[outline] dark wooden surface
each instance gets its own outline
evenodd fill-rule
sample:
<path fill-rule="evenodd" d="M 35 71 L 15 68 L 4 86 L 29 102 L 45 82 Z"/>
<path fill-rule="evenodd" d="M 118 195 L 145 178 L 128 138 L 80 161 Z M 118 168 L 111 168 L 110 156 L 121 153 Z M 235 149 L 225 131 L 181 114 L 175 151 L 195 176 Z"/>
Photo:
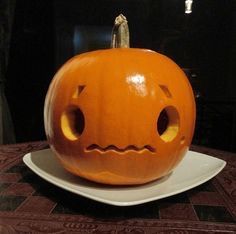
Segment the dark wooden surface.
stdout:
<path fill-rule="evenodd" d="M 223 171 L 211 180 L 204 184 L 188 191 L 174 196 L 140 205 L 128 207 L 118 207 L 102 204 L 65 191 L 52 185 L 40 178 L 24 165 L 22 158 L 27 152 L 43 149 L 48 147 L 47 142 L 33 142 L 24 144 L 6 145 L 0 146 L 0 233 L 93 233 L 102 233 L 106 234 L 121 233 L 138 233 L 236 233 L 236 154 L 211 149 L 197 146 L 192 146 L 192 150 L 204 153 L 226 160 L 227 164 Z"/>

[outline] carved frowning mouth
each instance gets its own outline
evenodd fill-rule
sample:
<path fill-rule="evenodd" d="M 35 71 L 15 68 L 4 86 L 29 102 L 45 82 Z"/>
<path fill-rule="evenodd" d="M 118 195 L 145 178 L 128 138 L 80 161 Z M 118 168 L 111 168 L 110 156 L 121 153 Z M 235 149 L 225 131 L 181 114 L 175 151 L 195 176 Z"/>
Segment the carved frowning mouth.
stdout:
<path fill-rule="evenodd" d="M 106 152 L 111 151 L 115 151 L 119 153 L 124 153 L 129 151 L 142 152 L 146 150 L 147 150 L 152 153 L 154 153 L 156 149 L 149 145 L 146 145 L 140 148 L 134 145 L 130 145 L 124 148 L 118 148 L 118 147 L 114 145 L 110 145 L 104 148 L 103 148 L 96 144 L 91 144 L 93 145 L 89 145 L 86 149 L 88 152 L 96 150 L 103 153 Z"/>

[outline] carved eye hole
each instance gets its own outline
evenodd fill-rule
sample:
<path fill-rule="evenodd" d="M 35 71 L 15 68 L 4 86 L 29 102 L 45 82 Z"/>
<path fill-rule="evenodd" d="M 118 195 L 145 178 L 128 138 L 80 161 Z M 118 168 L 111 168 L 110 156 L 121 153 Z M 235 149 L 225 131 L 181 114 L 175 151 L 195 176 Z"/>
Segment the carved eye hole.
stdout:
<path fill-rule="evenodd" d="M 165 109 L 163 109 L 160 114 L 157 121 L 157 130 L 160 136 L 165 132 L 168 126 L 169 122 L 169 118 Z"/>
<path fill-rule="evenodd" d="M 61 117 L 61 128 L 64 135 L 70 140 L 75 140 L 79 138 L 83 131 L 85 126 L 85 120 L 83 112 L 77 107 L 75 106 L 69 106 L 63 113 Z"/>
<path fill-rule="evenodd" d="M 157 120 L 157 131 L 159 135 L 163 141 L 168 142 L 172 141 L 177 135 L 179 131 L 179 129 L 180 121 L 178 112 L 176 108 L 172 106 L 167 106 L 169 107 L 165 107 L 160 113 Z"/>
<path fill-rule="evenodd" d="M 73 140 L 77 140 L 82 133 L 84 129 L 85 125 L 85 120 L 84 115 L 82 111 L 78 106 L 74 105 L 71 105 L 66 108 L 66 110 L 62 113 L 61 118 L 61 128 L 63 133 L 66 138 L 73 141 Z M 78 85 L 73 95 L 72 96 L 73 99 L 77 99 L 85 89 L 86 85 Z"/>

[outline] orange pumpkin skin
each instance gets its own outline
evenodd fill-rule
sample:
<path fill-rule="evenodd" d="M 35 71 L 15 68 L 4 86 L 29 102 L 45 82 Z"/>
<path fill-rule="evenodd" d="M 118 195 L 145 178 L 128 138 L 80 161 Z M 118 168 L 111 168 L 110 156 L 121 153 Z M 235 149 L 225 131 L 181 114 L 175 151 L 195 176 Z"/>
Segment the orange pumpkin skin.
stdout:
<path fill-rule="evenodd" d="M 51 83 L 46 97 L 44 110 L 45 130 L 51 148 L 64 167 L 72 173 L 93 181 L 114 185 L 141 184 L 149 182 L 169 174 L 183 158 L 190 145 L 194 131 L 195 119 L 195 103 L 193 93 L 187 78 L 181 69 L 171 60 L 165 56 L 150 50 L 123 48 L 116 48 L 85 53 L 72 58 L 58 71 Z M 168 124 L 162 132 L 157 130 L 163 109 L 168 117 Z"/>

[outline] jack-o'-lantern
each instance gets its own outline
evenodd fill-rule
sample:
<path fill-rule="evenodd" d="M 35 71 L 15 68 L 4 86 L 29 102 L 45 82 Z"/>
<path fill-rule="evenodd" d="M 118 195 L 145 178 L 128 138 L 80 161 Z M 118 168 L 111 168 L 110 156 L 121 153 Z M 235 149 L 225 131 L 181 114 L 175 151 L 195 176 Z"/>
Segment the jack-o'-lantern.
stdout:
<path fill-rule="evenodd" d="M 120 15 L 115 22 L 112 44 L 114 48 L 84 53 L 74 57 L 64 64 L 57 73 L 51 83 L 46 97 L 44 111 L 45 129 L 50 147 L 66 170 L 74 174 L 87 179 L 101 183 L 118 185 L 141 184 L 149 182 L 169 174 L 183 158 L 189 147 L 194 132 L 195 116 L 195 105 L 193 93 L 187 78 L 182 70 L 169 58 L 153 51 L 144 49 L 128 48 L 128 33 L 127 22 L 124 16 Z"/>

